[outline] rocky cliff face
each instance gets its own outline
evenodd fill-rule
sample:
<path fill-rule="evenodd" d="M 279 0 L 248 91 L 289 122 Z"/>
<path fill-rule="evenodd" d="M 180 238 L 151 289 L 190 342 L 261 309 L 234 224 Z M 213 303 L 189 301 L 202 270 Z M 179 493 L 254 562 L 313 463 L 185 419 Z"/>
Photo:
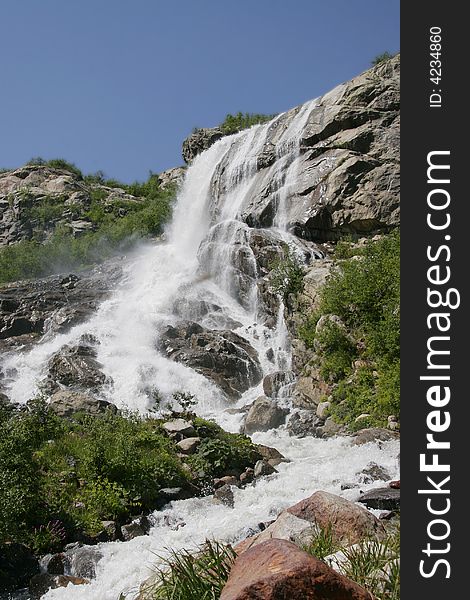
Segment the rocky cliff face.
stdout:
<path fill-rule="evenodd" d="M 309 113 L 302 131 L 300 147 L 301 157 L 294 166 L 286 162 L 276 149 L 276 143 L 291 125 L 294 117 L 303 107 L 298 107 L 274 119 L 256 158 L 258 173 L 247 202 L 243 208 L 243 218 L 250 227 L 268 227 L 272 225 L 280 200 L 277 191 L 285 181 L 289 169 L 296 171 L 285 197 L 287 226 L 296 236 L 315 241 L 335 240 L 347 234 L 368 234 L 388 231 L 399 224 L 399 123 L 399 84 L 400 56 L 375 67 L 312 102 L 308 109 Z M 213 208 L 214 212 L 221 205 L 230 187 L 229 167 L 239 147 L 234 143 L 219 165 L 212 182 Z M 188 161 L 221 137 L 219 130 L 200 130 L 185 140 L 183 154 Z"/>
<path fill-rule="evenodd" d="M 141 203 L 143 199 L 127 194 L 123 189 L 88 183 L 72 172 L 43 165 L 27 165 L 18 169 L 0 174 L 0 246 L 13 244 L 22 240 L 46 241 L 58 226 L 62 226 L 75 236 L 94 229 L 94 225 L 88 213 L 93 202 L 102 205 L 105 211 L 112 212 L 117 206 L 117 216 L 124 216 L 126 203 Z"/>

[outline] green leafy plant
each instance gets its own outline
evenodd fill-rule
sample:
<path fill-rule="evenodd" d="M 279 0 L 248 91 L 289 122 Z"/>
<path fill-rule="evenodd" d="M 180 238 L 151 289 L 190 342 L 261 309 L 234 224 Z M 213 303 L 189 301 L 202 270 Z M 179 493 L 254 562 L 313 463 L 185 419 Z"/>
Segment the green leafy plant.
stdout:
<path fill-rule="evenodd" d="M 160 559 L 161 564 L 156 570 L 155 580 L 146 588 L 142 592 L 143 597 L 149 600 L 215 600 L 219 598 L 228 579 L 236 554 L 230 546 L 214 541 L 207 541 L 196 553 L 191 553 L 186 550 L 176 551 L 171 550 L 168 556 Z"/>
<path fill-rule="evenodd" d="M 308 544 L 304 545 L 303 549 L 310 554 L 321 560 L 330 555 L 336 552 L 340 549 L 340 545 L 335 539 L 333 534 L 331 525 L 324 528 L 319 528 Z"/>
<path fill-rule="evenodd" d="M 302 292 L 304 287 L 304 274 L 302 266 L 298 259 L 288 246 L 283 247 L 284 256 L 271 264 L 271 275 L 270 279 L 271 285 L 274 291 L 281 296 L 286 305 L 291 294 L 296 295 Z"/>

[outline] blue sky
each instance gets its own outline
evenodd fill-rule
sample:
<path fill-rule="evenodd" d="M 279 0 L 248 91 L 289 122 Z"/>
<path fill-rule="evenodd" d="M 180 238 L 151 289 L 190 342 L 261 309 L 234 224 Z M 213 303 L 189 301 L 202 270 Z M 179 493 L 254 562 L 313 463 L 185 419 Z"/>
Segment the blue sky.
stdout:
<path fill-rule="evenodd" d="M 102 169 L 107 176 L 130 182 L 182 163 L 180 145 L 194 127 L 215 126 L 231 111 L 277 113 L 313 98 L 368 68 L 373 57 L 384 51 L 399 51 L 399 0 L 143 0 L 3 0 L 1 8 L 0 54 L 2 59 L 0 98 L 0 167 L 19 166 L 34 156 L 49 158 L 62 157 L 76 163 L 85 173 Z"/>

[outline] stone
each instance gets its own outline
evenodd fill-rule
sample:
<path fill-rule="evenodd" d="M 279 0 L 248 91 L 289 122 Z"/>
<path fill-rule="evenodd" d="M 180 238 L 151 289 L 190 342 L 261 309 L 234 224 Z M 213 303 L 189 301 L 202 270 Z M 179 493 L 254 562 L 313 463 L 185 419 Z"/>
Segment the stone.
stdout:
<path fill-rule="evenodd" d="M 159 187 L 163 190 L 171 186 L 176 185 L 180 185 L 185 175 L 186 171 L 186 167 L 174 167 L 163 172 L 158 175 L 158 181 Z"/>
<path fill-rule="evenodd" d="M 68 548 L 67 546 L 65 553 L 65 563 L 67 566 L 66 572 L 68 572 L 74 576 L 86 579 L 93 579 L 96 575 L 96 565 L 102 557 L 101 552 L 96 547 L 88 546 L 82 546 L 78 544 Z"/>
<path fill-rule="evenodd" d="M 128 524 L 121 526 L 121 531 L 122 537 L 124 541 L 128 541 L 137 537 L 147 535 L 144 529 L 138 522 L 133 522 Z"/>
<path fill-rule="evenodd" d="M 92 346 L 83 344 L 83 345 L 72 346 L 66 345 L 53 355 L 48 364 L 47 389 L 51 391 L 59 390 L 61 385 L 74 388 L 78 390 L 85 390 L 98 391 L 101 386 L 106 382 L 106 378 L 101 369 L 101 365 L 96 359 L 96 350 Z"/>
<path fill-rule="evenodd" d="M 278 398 L 282 390 L 291 384 L 295 381 L 295 374 L 291 371 L 278 371 L 273 373 L 266 375 L 263 380 L 263 390 L 265 395 L 269 398 Z"/>
<path fill-rule="evenodd" d="M 396 481 L 392 481 L 389 483 L 389 487 L 393 489 L 400 489 L 400 480 L 394 480 Z"/>
<path fill-rule="evenodd" d="M 113 404 L 103 400 L 95 398 L 87 394 L 80 392 L 75 392 L 66 390 L 62 390 L 54 393 L 51 397 L 49 405 L 54 412 L 60 416 L 65 417 L 69 417 L 78 412 L 82 412 L 93 415 L 103 414 L 107 411 L 117 413 L 117 407 Z"/>
<path fill-rule="evenodd" d="M 271 524 L 258 534 L 248 538 L 252 543 L 245 545 L 245 550 L 254 545 L 262 543 L 270 539 L 282 539 L 291 541 L 300 546 L 308 543 L 315 534 L 316 530 L 315 526 L 311 523 L 292 514 L 284 510 L 272 524 Z"/>
<path fill-rule="evenodd" d="M 102 521 L 102 529 L 105 539 L 102 541 L 115 541 L 118 537 L 118 530 L 117 523 L 111 520 Z"/>
<path fill-rule="evenodd" d="M 309 376 L 304 376 L 298 378 L 294 388 L 292 401 L 294 406 L 299 408 L 303 408 L 316 411 L 318 405 L 329 391 L 328 385 L 324 382 Z"/>
<path fill-rule="evenodd" d="M 234 506 L 234 493 L 232 489 L 231 485 L 226 484 L 216 490 L 213 497 L 213 502 L 217 504 L 222 504 L 231 508 L 235 507 Z"/>
<path fill-rule="evenodd" d="M 181 487 L 176 487 L 172 488 L 162 488 L 159 490 L 160 506 L 161 507 L 173 501 L 183 500 L 191 498 L 195 494 L 190 489 L 186 489 Z"/>
<path fill-rule="evenodd" d="M 372 595 L 358 585 L 332 569 L 323 562 L 300 549 L 288 540 L 272 539 L 253 547 L 238 555 L 231 570 L 230 575 L 219 600 L 283 600 L 287 598 L 307 600 L 373 600 Z"/>
<path fill-rule="evenodd" d="M 208 148 L 225 135 L 221 129 L 217 128 L 198 128 L 187 138 L 183 141 L 182 152 L 183 159 L 186 163 L 190 163 L 196 156 Z"/>
<path fill-rule="evenodd" d="M 256 444 L 256 448 L 258 452 L 262 457 L 265 460 L 272 466 L 275 467 L 283 462 L 290 462 L 290 460 L 282 455 L 277 449 L 260 444 Z"/>
<path fill-rule="evenodd" d="M 45 573 L 43 574 L 35 575 L 31 580 L 29 584 L 29 589 L 31 597 L 31 600 L 39 600 L 51 589 L 55 589 L 61 587 L 66 587 L 70 584 L 75 585 L 81 585 L 90 583 L 88 579 L 69 575 L 54 575 Z"/>
<path fill-rule="evenodd" d="M 201 441 L 199 437 L 191 437 L 183 439 L 176 444 L 180 452 L 186 455 L 190 455 L 194 453 L 199 445 Z"/>
<path fill-rule="evenodd" d="M 216 330 L 209 330 L 194 322 L 184 321 L 174 326 L 169 326 L 163 331 L 160 341 L 160 349 L 171 359 L 192 368 L 212 381 L 222 389 L 229 399 L 238 400 L 244 392 L 261 381 L 262 377 L 262 371 L 257 352 L 248 341 L 232 331 Z"/>
<path fill-rule="evenodd" d="M 47 555 L 41 559 L 41 570 L 46 572 L 52 575 L 64 575 L 67 562 L 66 557 L 64 553 L 58 553 L 51 555 Z"/>
<path fill-rule="evenodd" d="M 254 475 L 254 469 L 253 469 L 249 467 L 245 469 L 245 470 L 240 476 L 240 481 L 241 485 L 245 485 L 250 483 L 253 482 L 255 476 Z"/>
<path fill-rule="evenodd" d="M 374 536 L 383 536 L 385 531 L 381 523 L 373 514 L 350 501 L 336 495 L 322 491 L 318 491 L 308 498 L 287 509 L 292 514 L 300 518 L 315 524 L 324 530 L 331 526 L 332 535 L 338 542 L 350 544 L 356 543 L 363 539 Z"/>
<path fill-rule="evenodd" d="M 389 415 L 387 421 L 387 428 L 393 431 L 399 430 L 400 426 L 397 417 L 393 415 Z"/>
<path fill-rule="evenodd" d="M 256 478 L 266 476 L 279 472 L 268 462 L 264 460 L 260 460 L 256 462 L 254 469 L 254 477 Z"/>
<path fill-rule="evenodd" d="M 264 396 L 261 396 L 256 399 L 250 408 L 246 416 L 243 429 L 246 434 L 251 434 L 257 431 L 266 431 L 277 428 L 284 423 L 286 415 L 289 412 L 287 410 L 279 407 L 275 401 Z"/>
<path fill-rule="evenodd" d="M 301 438 L 308 436 L 318 437 L 322 437 L 322 429 L 323 421 L 317 417 L 316 412 L 308 410 L 297 410 L 290 415 L 286 428 L 290 435 L 291 435 Z"/>
<path fill-rule="evenodd" d="M 190 421 L 178 418 L 171 421 L 166 422 L 161 426 L 168 434 L 172 435 L 177 434 L 186 438 L 195 438 L 196 432 L 193 425 Z"/>
<path fill-rule="evenodd" d="M 316 411 L 316 416 L 320 419 L 326 419 L 328 416 L 331 406 L 331 402 L 329 401 L 323 401 L 318 404 Z"/>
<path fill-rule="evenodd" d="M 0 592 L 8 592 L 28 585 L 30 578 L 40 572 L 40 567 L 39 562 L 28 547 L 22 544 L 13 542 L 2 542 L 0 545 Z"/>
<path fill-rule="evenodd" d="M 368 484 L 378 480 L 387 481 L 390 479 L 390 475 L 387 470 L 373 462 L 370 462 L 361 472 L 361 483 Z"/>
<path fill-rule="evenodd" d="M 378 428 L 370 428 L 366 429 L 362 429 L 358 431 L 354 435 L 354 439 L 353 443 L 356 445 L 361 445 L 372 442 L 381 442 L 399 439 L 399 434 L 386 429 Z"/>
<path fill-rule="evenodd" d="M 239 480 L 234 476 L 225 476 L 223 477 L 214 479 L 214 481 L 213 485 L 216 490 L 224 486 L 225 485 L 238 487 L 239 485 Z"/>
<path fill-rule="evenodd" d="M 358 500 L 360 503 L 364 504 L 369 508 L 391 511 L 396 511 L 400 509 L 400 489 L 385 487 L 383 488 L 377 488 L 362 494 Z"/>

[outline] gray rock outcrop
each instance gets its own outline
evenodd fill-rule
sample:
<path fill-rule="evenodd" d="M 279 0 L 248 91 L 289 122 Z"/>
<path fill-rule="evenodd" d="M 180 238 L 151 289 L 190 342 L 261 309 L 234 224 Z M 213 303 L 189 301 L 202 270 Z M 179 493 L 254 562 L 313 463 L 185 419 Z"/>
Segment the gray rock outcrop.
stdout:
<path fill-rule="evenodd" d="M 262 380 L 262 371 L 256 351 L 249 342 L 237 334 L 231 331 L 210 330 L 192 322 L 182 322 L 174 326 L 168 326 L 161 335 L 160 346 L 161 350 L 171 359 L 189 366 L 212 381 L 221 388 L 230 399 L 238 399 L 245 391 Z"/>

